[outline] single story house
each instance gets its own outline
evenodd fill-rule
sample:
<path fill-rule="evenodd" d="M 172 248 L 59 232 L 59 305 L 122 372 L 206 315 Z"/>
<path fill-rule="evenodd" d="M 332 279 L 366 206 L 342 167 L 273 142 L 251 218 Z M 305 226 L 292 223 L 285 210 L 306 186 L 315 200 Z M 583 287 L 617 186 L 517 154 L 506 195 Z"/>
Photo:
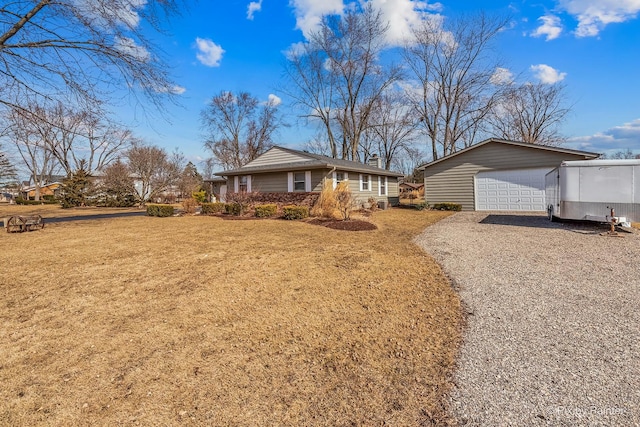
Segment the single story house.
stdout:
<path fill-rule="evenodd" d="M 222 200 L 226 193 L 226 188 L 227 180 L 222 177 L 212 177 L 214 178 L 203 179 L 203 186 L 208 193 L 210 197 L 210 201 L 218 201 Z M 224 191 L 224 193 L 220 192 Z"/>
<path fill-rule="evenodd" d="M 321 192 L 325 178 L 331 180 L 335 186 L 342 181 L 348 181 L 350 190 L 358 203 L 365 203 L 371 198 L 390 205 L 398 205 L 399 199 L 398 177 L 403 177 L 402 173 L 381 169 L 379 157 L 373 157 L 368 164 L 334 158 L 278 146 L 274 146 L 241 168 L 219 172 L 214 174 L 226 178 L 226 186 L 220 190 L 221 194 L 234 192 L 287 193 L 305 193 Z"/>
<path fill-rule="evenodd" d="M 62 186 L 62 181 L 56 181 L 54 182 L 50 182 L 43 185 L 39 188 L 40 197 L 47 196 L 51 196 L 58 197 Z M 28 200 L 35 200 L 37 190 L 36 186 L 29 186 L 21 189 L 20 193 L 22 197 Z"/>
<path fill-rule="evenodd" d="M 399 184 L 400 194 L 406 193 L 410 193 L 414 191 L 418 192 L 424 188 L 424 183 L 414 183 L 404 182 Z"/>
<path fill-rule="evenodd" d="M 597 158 L 600 154 L 557 147 L 491 138 L 447 156 L 419 167 L 424 173 L 425 199 L 429 204 L 448 202 L 459 203 L 464 211 L 546 211 L 545 202 L 545 174 L 566 160 L 587 160 Z"/>

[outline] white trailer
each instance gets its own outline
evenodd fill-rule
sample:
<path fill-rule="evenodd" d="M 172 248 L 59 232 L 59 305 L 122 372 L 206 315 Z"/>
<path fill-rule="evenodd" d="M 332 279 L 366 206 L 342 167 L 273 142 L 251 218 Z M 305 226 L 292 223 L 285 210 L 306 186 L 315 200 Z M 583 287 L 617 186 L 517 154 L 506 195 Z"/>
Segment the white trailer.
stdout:
<path fill-rule="evenodd" d="M 612 221 L 611 210 L 615 210 L 614 219 L 616 223 L 640 222 L 640 160 L 589 160 L 585 161 L 566 161 L 545 175 L 545 201 L 550 220 L 554 218 L 608 222 Z"/>

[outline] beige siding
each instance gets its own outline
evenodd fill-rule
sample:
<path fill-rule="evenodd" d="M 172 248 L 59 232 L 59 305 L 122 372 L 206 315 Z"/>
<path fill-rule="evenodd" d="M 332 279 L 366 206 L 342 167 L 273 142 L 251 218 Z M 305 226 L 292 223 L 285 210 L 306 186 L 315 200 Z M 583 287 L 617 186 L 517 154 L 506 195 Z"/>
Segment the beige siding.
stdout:
<path fill-rule="evenodd" d="M 388 187 L 386 196 L 379 196 L 378 179 L 378 175 L 371 175 L 370 185 L 371 191 L 360 191 L 360 174 L 355 172 L 348 172 L 349 183 L 349 187 L 356 200 L 359 205 L 367 202 L 369 198 L 374 198 L 378 201 L 383 200 L 389 200 L 398 197 L 398 182 L 396 177 L 388 177 Z M 288 172 L 274 172 L 272 173 L 264 173 L 251 175 L 251 191 L 266 193 L 273 192 L 287 192 L 288 188 Z M 322 191 L 323 181 L 326 178 L 333 181 L 333 171 L 329 169 L 316 169 L 311 171 L 311 186 L 312 192 L 318 192 Z M 230 177 L 227 182 L 228 192 L 234 192 L 234 177 Z M 344 171 L 337 170 L 337 172 L 344 172 Z"/>
<path fill-rule="evenodd" d="M 491 142 L 448 159 L 429 167 L 424 170 L 425 191 L 425 200 L 431 204 L 445 202 L 458 203 L 462 205 L 463 210 L 475 210 L 474 187 L 474 177 L 480 171 L 521 169 L 550 167 L 550 169 L 556 167 L 564 160 L 582 160 L 586 158 L 579 155 L 542 150 L 534 148 L 510 145 L 497 142 Z"/>
<path fill-rule="evenodd" d="M 266 173 L 251 175 L 251 183 L 252 181 L 251 190 L 253 192 L 260 192 L 264 193 L 275 192 L 287 192 L 288 184 L 287 172 L 276 172 L 274 173 Z"/>
<path fill-rule="evenodd" d="M 245 167 L 249 167 L 270 165 L 288 163 L 292 163 L 304 161 L 311 161 L 312 159 L 283 150 L 276 147 L 268 151 L 263 154 L 254 160 L 245 165 Z"/>

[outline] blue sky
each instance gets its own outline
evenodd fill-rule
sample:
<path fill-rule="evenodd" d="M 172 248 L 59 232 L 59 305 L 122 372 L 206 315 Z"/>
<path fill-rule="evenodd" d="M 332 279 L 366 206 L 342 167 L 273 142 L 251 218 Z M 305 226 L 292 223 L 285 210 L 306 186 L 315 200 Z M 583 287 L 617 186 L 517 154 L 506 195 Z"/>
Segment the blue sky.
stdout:
<path fill-rule="evenodd" d="M 561 130 L 568 138 L 567 147 L 599 152 L 612 152 L 629 149 L 640 154 L 640 0 L 563 0 L 519 1 L 481 0 L 428 2 L 405 0 L 368 0 L 375 7 L 380 8 L 390 23 L 389 41 L 399 40 L 425 13 L 437 13 L 448 17 L 481 11 L 512 16 L 511 25 L 497 38 L 496 47 L 507 69 L 514 75 L 529 81 L 563 81 L 572 111 Z M 277 89 L 285 83 L 282 76 L 286 50 L 296 43 L 303 42 L 322 14 L 341 12 L 345 6 L 344 0 L 241 0 L 213 1 L 201 0 L 194 3 L 179 17 L 171 20 L 168 35 L 156 38 L 172 67 L 181 106 L 167 106 L 170 123 L 155 119 L 150 122 L 141 118 L 140 108 L 121 108 L 117 111 L 121 120 L 132 127 L 135 133 L 149 142 L 165 147 L 170 151 L 177 147 L 192 160 L 199 161 L 207 157 L 200 126 L 200 113 L 209 98 L 223 90 L 247 91 L 265 102 L 271 95 L 280 98 L 285 119 L 291 126 L 280 131 L 275 139 L 277 144 L 299 149 L 314 132 L 299 121 L 289 106 L 289 99 Z"/>

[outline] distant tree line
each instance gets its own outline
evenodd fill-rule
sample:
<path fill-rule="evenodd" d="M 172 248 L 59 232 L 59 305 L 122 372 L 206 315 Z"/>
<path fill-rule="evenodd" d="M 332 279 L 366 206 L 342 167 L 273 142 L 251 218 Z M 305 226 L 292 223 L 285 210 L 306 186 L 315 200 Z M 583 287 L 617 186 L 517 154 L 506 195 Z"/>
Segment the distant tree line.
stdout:
<path fill-rule="evenodd" d="M 374 153 L 380 156 L 386 169 L 400 169 L 409 175 L 419 163 L 448 155 L 488 137 L 494 137 L 547 145 L 559 145 L 565 140 L 558 129 L 570 110 L 565 104 L 563 84 L 518 83 L 499 61 L 495 48 L 495 38 L 509 23 L 509 17 L 491 17 L 484 14 L 461 18 L 426 17 L 412 32 L 401 47 L 394 50 L 387 41 L 388 26 L 380 12 L 369 5 L 348 8 L 343 15 L 325 16 L 317 30 L 288 54 L 282 91 L 292 99 L 306 123 L 318 128 L 317 136 L 308 142 L 305 149 L 337 158 L 366 162 Z M 265 119 L 264 111 L 274 111 L 276 107 L 266 105 L 260 120 L 254 121 L 256 100 L 245 94 L 220 93 L 202 113 L 202 122 L 208 132 L 205 145 L 210 151 L 213 161 L 223 167 L 240 167 L 270 147 L 272 134 L 282 122 Z M 266 129 L 264 141 L 256 142 L 255 128 Z M 394 57 L 402 60 L 402 65 L 392 61 Z M 400 55 L 388 55 L 392 50 Z"/>

